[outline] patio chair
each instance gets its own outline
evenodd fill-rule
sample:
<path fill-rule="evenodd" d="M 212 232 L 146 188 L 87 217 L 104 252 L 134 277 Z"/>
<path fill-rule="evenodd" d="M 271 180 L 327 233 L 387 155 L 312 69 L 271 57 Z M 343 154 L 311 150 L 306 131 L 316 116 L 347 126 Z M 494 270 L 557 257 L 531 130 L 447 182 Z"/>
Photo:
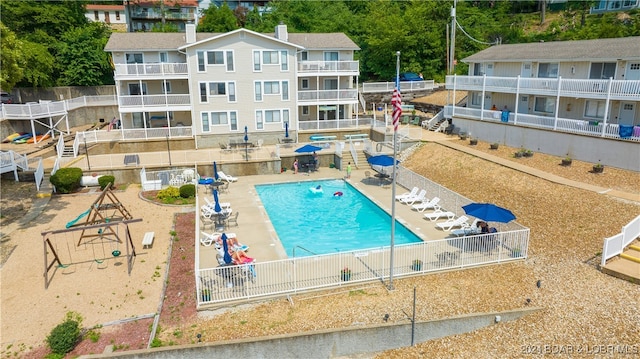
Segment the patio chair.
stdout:
<path fill-rule="evenodd" d="M 439 197 L 435 197 L 430 200 L 430 201 L 418 203 L 419 204 L 412 205 L 412 208 L 419 212 L 423 212 L 427 209 L 440 209 L 439 203 L 440 199 Z"/>
<path fill-rule="evenodd" d="M 221 234 L 219 233 L 215 233 L 209 234 L 205 232 L 201 231 L 202 236 L 200 238 L 200 243 L 205 246 L 208 247 L 215 243 L 219 238 Z"/>
<path fill-rule="evenodd" d="M 441 229 L 445 231 L 451 231 L 453 228 L 465 226 L 469 226 L 468 222 L 469 218 L 468 217 L 463 215 L 455 219 L 449 220 L 442 222 L 436 223 L 436 226 Z"/>
<path fill-rule="evenodd" d="M 441 218 L 447 218 L 447 220 L 451 220 L 455 217 L 455 213 L 448 211 L 444 211 L 440 208 L 439 208 L 434 211 L 435 212 L 424 214 L 425 218 L 430 220 L 431 221 L 435 221 Z"/>
<path fill-rule="evenodd" d="M 399 201 L 406 198 L 417 195 L 419 191 L 419 188 L 414 186 L 410 192 L 406 192 L 402 194 L 398 195 L 396 195 L 395 199 Z"/>
<path fill-rule="evenodd" d="M 423 202 L 426 198 L 426 190 L 422 189 L 417 195 L 405 198 L 400 200 L 400 202 L 408 205 L 412 205 L 418 202 Z"/>
<path fill-rule="evenodd" d="M 451 231 L 452 234 L 456 236 L 465 236 L 479 234 L 481 233 L 481 228 L 477 225 L 479 221 L 480 220 L 476 218 L 472 224 L 471 225 L 465 224 L 462 225 L 460 229 L 456 229 Z"/>
<path fill-rule="evenodd" d="M 227 222 L 226 226 L 229 227 L 232 223 L 236 226 L 240 226 L 238 224 L 238 220 L 239 212 L 236 211 L 234 216 L 230 216 L 227 218 Z"/>
<path fill-rule="evenodd" d="M 228 175 L 227 175 L 222 171 L 218 171 L 217 173 L 219 178 L 224 181 L 229 182 L 235 182 L 239 179 L 238 178 Z"/>

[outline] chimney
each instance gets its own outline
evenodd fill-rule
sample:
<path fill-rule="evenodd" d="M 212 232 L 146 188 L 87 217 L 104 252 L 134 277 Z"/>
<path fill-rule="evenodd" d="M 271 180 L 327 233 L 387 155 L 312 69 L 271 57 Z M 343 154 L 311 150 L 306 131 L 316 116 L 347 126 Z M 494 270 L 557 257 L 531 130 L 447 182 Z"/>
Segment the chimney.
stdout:
<path fill-rule="evenodd" d="M 195 24 L 186 24 L 185 28 L 186 30 L 186 43 L 188 43 L 188 44 L 196 42 L 196 28 Z"/>
<path fill-rule="evenodd" d="M 288 35 L 287 26 L 282 22 L 281 22 L 276 26 L 275 33 L 275 37 L 280 40 L 284 41 L 288 41 Z"/>

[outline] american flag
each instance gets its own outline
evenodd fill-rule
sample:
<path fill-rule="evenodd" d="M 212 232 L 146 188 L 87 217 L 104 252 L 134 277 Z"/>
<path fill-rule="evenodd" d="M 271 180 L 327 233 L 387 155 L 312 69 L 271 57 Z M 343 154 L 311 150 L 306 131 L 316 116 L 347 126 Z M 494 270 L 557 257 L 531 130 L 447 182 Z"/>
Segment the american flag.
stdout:
<path fill-rule="evenodd" d="M 393 93 L 392 102 L 393 112 L 392 117 L 392 121 L 394 128 L 394 132 L 396 132 L 400 121 L 400 117 L 402 112 L 402 101 L 400 91 L 398 86 L 396 86 Z"/>

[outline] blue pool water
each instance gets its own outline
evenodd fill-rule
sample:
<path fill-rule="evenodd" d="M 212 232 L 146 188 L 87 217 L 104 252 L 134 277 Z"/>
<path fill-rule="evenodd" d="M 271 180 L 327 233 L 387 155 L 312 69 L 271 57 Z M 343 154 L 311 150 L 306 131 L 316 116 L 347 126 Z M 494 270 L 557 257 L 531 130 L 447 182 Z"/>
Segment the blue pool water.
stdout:
<path fill-rule="evenodd" d="M 379 247 L 390 245 L 390 237 L 391 217 L 374 203 L 343 180 L 326 180 L 256 186 L 257 192 L 289 257 L 293 256 L 294 248 L 298 246 L 307 250 L 295 248 L 295 256 L 297 257 Z M 398 244 L 419 243 L 421 239 L 396 221 L 394 243 Z M 322 185 L 323 192 L 315 193 L 310 189 Z M 342 192 L 343 196 L 334 196 L 334 192 Z"/>

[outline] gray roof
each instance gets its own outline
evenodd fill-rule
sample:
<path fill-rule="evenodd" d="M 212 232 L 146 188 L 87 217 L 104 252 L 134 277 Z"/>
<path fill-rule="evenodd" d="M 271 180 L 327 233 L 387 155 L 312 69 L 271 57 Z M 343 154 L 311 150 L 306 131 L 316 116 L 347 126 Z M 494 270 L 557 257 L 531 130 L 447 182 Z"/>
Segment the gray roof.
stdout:
<path fill-rule="evenodd" d="M 120 51 L 130 51 L 132 50 L 145 51 L 175 50 L 182 46 L 186 45 L 186 33 L 180 33 L 129 32 L 125 33 L 114 32 L 110 37 L 105 47 L 105 51 L 111 52 Z M 359 50 L 359 47 L 347 36 L 343 33 L 288 33 L 288 42 L 293 44 L 302 46 L 307 49 L 336 49 Z M 222 35 L 221 33 L 196 33 L 196 42 L 205 40 L 209 38 Z M 275 35 L 271 33 L 264 35 L 275 39 Z"/>
<path fill-rule="evenodd" d="M 544 61 L 583 61 L 628 59 L 640 59 L 640 37 L 621 38 L 568 41 L 541 42 L 517 44 L 510 44 L 493 46 L 463 59 L 464 62 L 490 62 L 497 61 L 501 62 Z"/>

